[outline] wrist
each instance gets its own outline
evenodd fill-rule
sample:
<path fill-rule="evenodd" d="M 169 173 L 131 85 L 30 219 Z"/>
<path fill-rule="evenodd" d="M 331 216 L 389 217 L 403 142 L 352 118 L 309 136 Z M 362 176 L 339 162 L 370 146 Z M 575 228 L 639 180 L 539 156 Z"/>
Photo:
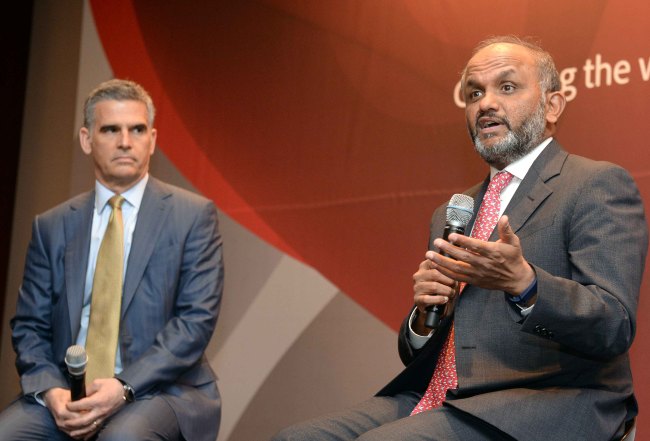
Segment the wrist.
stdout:
<path fill-rule="evenodd" d="M 515 279 L 510 287 L 506 291 L 509 295 L 514 296 L 519 296 L 524 294 L 536 280 L 536 272 L 532 266 L 528 262 L 524 261 L 523 266 L 521 271 L 516 273 Z"/>
<path fill-rule="evenodd" d="M 131 385 L 129 384 L 125 381 L 121 379 L 116 377 L 117 380 L 122 384 L 123 390 L 123 397 L 122 397 L 125 403 L 130 403 L 134 401 L 135 401 L 135 392 Z"/>
<path fill-rule="evenodd" d="M 521 294 L 517 295 L 507 294 L 509 295 L 508 300 L 513 303 L 523 306 L 529 306 L 534 303 L 537 295 L 537 278 L 535 277 L 529 285 Z"/>
<path fill-rule="evenodd" d="M 415 308 L 411 318 L 410 327 L 412 332 L 419 336 L 426 336 L 430 335 L 432 330 L 426 327 L 425 324 L 426 317 L 426 313 L 421 313 L 418 308 Z"/>

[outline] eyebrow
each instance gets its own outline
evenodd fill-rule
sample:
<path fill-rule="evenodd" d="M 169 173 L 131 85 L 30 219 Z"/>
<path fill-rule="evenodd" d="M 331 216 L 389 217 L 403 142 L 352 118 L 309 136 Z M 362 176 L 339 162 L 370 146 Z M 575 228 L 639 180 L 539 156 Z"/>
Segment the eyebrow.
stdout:
<path fill-rule="evenodd" d="M 119 129 L 122 126 L 119 124 L 107 124 L 99 127 L 99 131 L 102 131 Z M 138 129 L 145 129 L 147 128 L 147 124 L 143 123 L 136 123 L 138 124 L 129 125 L 128 128 L 129 130 Z"/>
<path fill-rule="evenodd" d="M 506 79 L 512 75 L 516 75 L 516 70 L 511 68 L 509 68 L 499 73 L 497 77 L 495 78 L 499 81 L 503 81 L 505 79 Z M 478 85 L 478 83 L 470 77 L 471 78 L 468 78 L 466 82 L 466 86 L 474 86 Z"/>

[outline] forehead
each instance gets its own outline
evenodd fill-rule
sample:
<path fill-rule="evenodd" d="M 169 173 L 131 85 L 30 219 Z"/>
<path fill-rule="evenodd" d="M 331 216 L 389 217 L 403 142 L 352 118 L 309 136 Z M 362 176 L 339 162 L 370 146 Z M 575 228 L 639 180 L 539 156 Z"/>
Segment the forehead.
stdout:
<path fill-rule="evenodd" d="M 102 124 L 124 123 L 133 124 L 146 124 L 148 113 L 145 103 L 134 100 L 102 100 L 97 103 L 94 110 L 96 122 Z"/>
<path fill-rule="evenodd" d="M 500 75 L 507 72 L 519 73 L 525 75 L 537 75 L 536 59 L 530 50 L 522 46 L 508 43 L 494 44 L 482 49 L 473 56 L 467 64 L 465 74 L 466 82 L 471 82 L 484 80 L 494 75 Z"/>

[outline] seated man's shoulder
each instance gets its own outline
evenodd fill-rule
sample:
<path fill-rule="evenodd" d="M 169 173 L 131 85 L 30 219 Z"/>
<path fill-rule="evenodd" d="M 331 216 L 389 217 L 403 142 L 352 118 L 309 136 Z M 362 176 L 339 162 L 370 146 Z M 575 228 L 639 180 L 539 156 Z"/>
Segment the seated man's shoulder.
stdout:
<path fill-rule="evenodd" d="M 94 199 L 92 190 L 73 197 L 37 215 L 37 217 L 41 222 L 48 221 L 55 221 L 62 218 L 66 214 L 70 212 L 78 211 L 88 206 L 92 206 Z"/>
<path fill-rule="evenodd" d="M 158 188 L 162 193 L 172 197 L 176 200 L 192 206 L 201 207 L 214 203 L 211 200 L 200 194 L 194 191 L 152 178 L 151 181 L 152 185 Z"/>

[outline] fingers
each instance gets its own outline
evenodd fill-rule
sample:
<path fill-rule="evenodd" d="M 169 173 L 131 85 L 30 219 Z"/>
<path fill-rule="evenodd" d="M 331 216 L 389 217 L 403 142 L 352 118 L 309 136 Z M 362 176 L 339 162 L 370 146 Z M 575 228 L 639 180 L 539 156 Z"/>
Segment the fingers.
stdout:
<path fill-rule="evenodd" d="M 420 263 L 418 271 L 413 275 L 414 287 L 414 302 L 420 311 L 424 312 L 429 305 L 443 305 L 448 303 L 449 299 L 455 295 L 456 289 L 456 284 L 454 280 L 446 276 L 436 269 L 437 265 L 429 258 Z"/>
<path fill-rule="evenodd" d="M 71 412 L 80 413 L 86 413 L 92 410 L 94 407 L 93 399 L 88 397 L 83 397 L 85 398 L 75 401 L 71 401 L 66 404 L 67 409 Z"/>
<path fill-rule="evenodd" d="M 89 439 L 100 430 L 104 422 L 109 415 L 104 412 L 101 408 L 93 406 L 88 407 L 89 398 L 86 398 L 69 404 L 77 404 L 80 402 L 88 402 L 84 406 L 84 410 L 75 413 L 75 417 L 66 421 L 64 425 L 61 429 L 74 439 Z"/>
<path fill-rule="evenodd" d="M 441 253 L 434 253 L 431 257 L 436 270 L 449 279 L 457 282 L 468 282 L 466 276 L 470 273 L 477 260 L 480 256 L 479 251 L 482 253 L 490 252 L 484 249 L 485 242 L 471 239 L 472 243 L 468 242 L 465 244 L 468 248 L 463 248 L 451 244 L 441 239 L 436 239 L 433 244 L 439 248 Z M 480 242 L 475 246 L 472 242 Z M 469 248 L 475 248 L 478 251 L 474 251 Z"/>
<path fill-rule="evenodd" d="M 101 429 L 103 423 L 108 418 L 122 406 L 124 405 L 122 384 L 119 381 L 113 378 L 107 379 L 98 379 L 92 382 L 87 389 L 88 394 L 85 398 L 75 401 L 70 401 L 66 403 L 67 410 L 73 417 L 65 421 L 61 429 L 74 439 L 89 439 Z"/>
<path fill-rule="evenodd" d="M 495 242 L 484 241 L 457 234 L 449 234 L 449 242 L 439 238 L 435 240 L 434 244 L 441 252 L 431 254 L 432 267 L 444 275 L 454 280 L 488 289 L 494 289 L 512 292 L 512 288 L 519 288 L 524 280 L 532 279 L 531 271 L 524 257 L 519 239 L 510 224 L 507 216 L 502 216 L 497 223 L 497 227 L 499 239 Z"/>
<path fill-rule="evenodd" d="M 439 282 L 445 285 L 450 286 L 454 284 L 454 280 L 441 274 L 438 270 L 439 266 L 428 256 L 434 256 L 438 254 L 429 250 L 426 254 L 427 259 L 420 263 L 418 271 L 413 276 L 414 283 L 423 282 L 428 282 L 432 281 Z"/>
<path fill-rule="evenodd" d="M 450 241 L 448 242 L 440 238 L 435 239 L 434 244 L 440 251 L 440 253 L 454 260 L 466 261 L 477 255 L 489 256 L 493 252 L 494 242 L 489 242 L 465 236 L 463 235 L 453 234 L 449 236 Z M 432 259 L 437 263 L 440 259 Z"/>
<path fill-rule="evenodd" d="M 434 245 L 440 250 L 440 253 L 452 259 L 445 261 L 439 258 L 430 258 L 436 263 L 441 264 L 450 269 L 454 266 L 453 261 L 454 260 L 471 264 L 476 264 L 478 257 L 483 257 L 491 259 L 499 258 L 502 254 L 512 251 L 504 251 L 503 245 L 510 247 L 519 248 L 520 244 L 519 239 L 509 223 L 507 216 L 502 216 L 499 220 L 496 227 L 498 231 L 499 240 L 495 242 L 485 241 L 453 233 L 449 237 L 449 242 L 439 238 L 434 241 Z M 462 265 L 456 267 L 462 269 Z"/>
<path fill-rule="evenodd" d="M 102 411 L 98 408 L 92 395 L 76 401 L 72 401 L 66 404 L 68 411 L 74 414 L 74 418 L 68 420 L 64 426 L 65 432 L 74 439 L 88 439 L 101 428 L 102 418 Z"/>
<path fill-rule="evenodd" d="M 505 215 L 499 219 L 497 225 L 497 229 L 499 236 L 500 242 L 510 245 L 518 247 L 519 245 L 519 240 L 509 223 L 509 218 Z"/>
<path fill-rule="evenodd" d="M 422 312 L 430 305 L 445 305 L 455 294 L 455 286 L 449 286 L 436 282 L 419 282 L 414 287 L 414 302 Z"/>
<path fill-rule="evenodd" d="M 100 430 L 101 426 L 98 426 L 96 429 L 89 433 L 85 435 L 82 439 L 85 441 L 87 441 L 93 439 L 93 438 L 99 430 Z"/>
<path fill-rule="evenodd" d="M 91 421 L 87 424 L 79 429 L 73 430 L 68 433 L 72 438 L 77 439 L 81 439 L 86 440 L 90 439 L 101 429 L 102 425 L 102 421 L 97 419 Z"/>

